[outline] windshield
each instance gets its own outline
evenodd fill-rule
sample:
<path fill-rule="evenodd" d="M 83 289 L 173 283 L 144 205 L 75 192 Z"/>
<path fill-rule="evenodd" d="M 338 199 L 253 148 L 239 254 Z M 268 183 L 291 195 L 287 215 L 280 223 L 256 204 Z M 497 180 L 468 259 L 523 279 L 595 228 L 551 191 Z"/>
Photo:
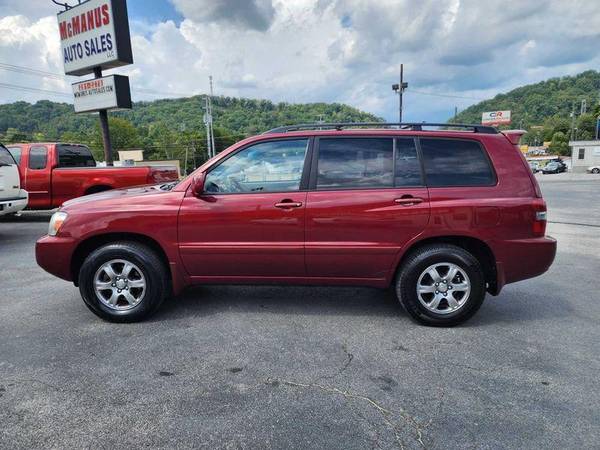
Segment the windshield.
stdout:
<path fill-rule="evenodd" d="M 16 165 L 16 162 L 11 154 L 8 150 L 4 145 L 0 144 L 0 166 L 15 165 Z"/>

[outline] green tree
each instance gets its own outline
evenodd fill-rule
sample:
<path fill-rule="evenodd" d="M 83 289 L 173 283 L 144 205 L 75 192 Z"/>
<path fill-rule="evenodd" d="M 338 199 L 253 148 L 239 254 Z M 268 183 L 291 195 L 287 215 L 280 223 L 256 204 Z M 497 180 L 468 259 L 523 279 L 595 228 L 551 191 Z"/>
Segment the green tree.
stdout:
<path fill-rule="evenodd" d="M 551 143 L 549 147 L 551 153 L 560 155 L 565 156 L 570 156 L 571 152 L 568 142 L 568 139 L 564 132 L 558 131 L 552 137 Z"/>

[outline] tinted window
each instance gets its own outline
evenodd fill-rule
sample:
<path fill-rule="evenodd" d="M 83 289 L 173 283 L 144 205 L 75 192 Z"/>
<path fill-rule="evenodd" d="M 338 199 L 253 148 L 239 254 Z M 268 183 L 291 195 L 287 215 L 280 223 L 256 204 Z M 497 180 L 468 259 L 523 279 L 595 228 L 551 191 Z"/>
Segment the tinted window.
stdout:
<path fill-rule="evenodd" d="M 7 147 L 8 151 L 10 152 L 17 164 L 20 164 L 22 149 L 21 151 L 21 147 Z"/>
<path fill-rule="evenodd" d="M 307 139 L 295 140 L 274 141 L 257 144 L 243 150 L 229 158 L 208 173 L 205 182 L 205 191 L 211 193 L 241 193 L 264 192 L 286 192 L 299 190 L 300 184 L 308 143 Z"/>
<path fill-rule="evenodd" d="M 414 138 L 399 138 L 396 142 L 395 182 L 395 186 L 399 187 L 408 186 L 422 186 L 422 176 L 420 164 L 418 159 Z"/>
<path fill-rule="evenodd" d="M 29 169 L 45 169 L 47 162 L 47 148 L 43 146 L 38 146 L 36 147 L 31 147 L 29 154 Z"/>
<path fill-rule="evenodd" d="M 484 151 L 478 143 L 473 141 L 454 139 L 434 139 L 424 138 L 420 140 L 428 186 L 434 187 L 447 186 L 480 186 L 493 185 L 496 181 L 488 159 Z"/>
<path fill-rule="evenodd" d="M 0 147 L 0 166 L 7 165 L 14 165 L 15 161 L 12 156 L 6 148 L 2 147 Z"/>
<path fill-rule="evenodd" d="M 96 164 L 90 150 L 86 146 L 68 145 L 59 145 L 58 149 L 59 167 L 95 167 Z"/>
<path fill-rule="evenodd" d="M 337 138 L 335 139 L 320 139 L 319 146 L 317 189 L 393 187 L 393 139 L 387 138 Z"/>

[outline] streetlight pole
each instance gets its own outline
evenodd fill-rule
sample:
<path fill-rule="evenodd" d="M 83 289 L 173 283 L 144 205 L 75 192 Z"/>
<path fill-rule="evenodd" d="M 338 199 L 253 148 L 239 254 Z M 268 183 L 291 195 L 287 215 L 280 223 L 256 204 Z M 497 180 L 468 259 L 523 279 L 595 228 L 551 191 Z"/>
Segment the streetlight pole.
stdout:
<path fill-rule="evenodd" d="M 402 123 L 403 111 L 403 94 L 404 90 L 408 87 L 408 83 L 404 82 L 403 75 L 403 63 L 400 66 L 400 84 L 392 84 L 392 88 L 399 96 L 399 123 Z"/>

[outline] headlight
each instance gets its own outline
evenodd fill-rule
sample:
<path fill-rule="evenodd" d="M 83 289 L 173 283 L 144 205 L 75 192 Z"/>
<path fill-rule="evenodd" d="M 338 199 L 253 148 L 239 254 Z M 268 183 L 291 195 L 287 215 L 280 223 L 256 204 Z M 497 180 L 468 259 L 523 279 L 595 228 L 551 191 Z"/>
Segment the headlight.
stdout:
<path fill-rule="evenodd" d="M 56 236 L 63 224 L 67 217 L 67 213 L 59 211 L 54 213 L 50 220 L 48 232 L 48 236 Z"/>

